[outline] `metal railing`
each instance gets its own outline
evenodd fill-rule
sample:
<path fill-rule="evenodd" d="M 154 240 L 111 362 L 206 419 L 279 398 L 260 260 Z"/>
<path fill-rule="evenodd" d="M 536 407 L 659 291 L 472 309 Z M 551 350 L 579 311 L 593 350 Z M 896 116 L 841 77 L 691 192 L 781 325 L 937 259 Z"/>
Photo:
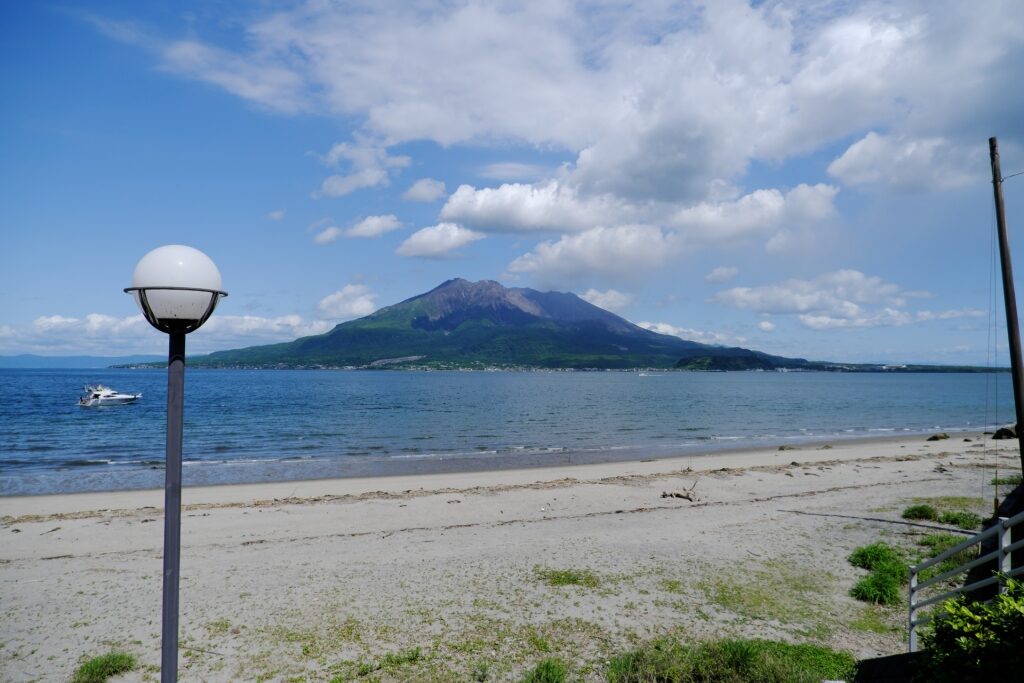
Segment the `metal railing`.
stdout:
<path fill-rule="evenodd" d="M 1002 592 L 1006 578 L 1024 575 L 1024 565 L 1012 570 L 1012 552 L 1024 548 L 1024 540 L 1012 543 L 1012 528 L 1024 523 L 1024 511 L 1010 518 L 999 518 L 993 526 L 934 557 L 910 568 L 909 605 L 909 651 L 914 652 L 918 650 L 917 627 L 929 622 L 933 617 L 929 614 L 919 615 L 921 610 L 961 594 L 983 588 L 998 583 Z M 974 546 L 979 545 L 992 536 L 997 538 L 997 548 L 968 562 L 919 582 L 919 575 L 925 570 Z M 966 585 L 956 587 L 941 593 L 919 600 L 922 591 L 978 566 L 994 562 L 996 567 L 992 576 Z"/>

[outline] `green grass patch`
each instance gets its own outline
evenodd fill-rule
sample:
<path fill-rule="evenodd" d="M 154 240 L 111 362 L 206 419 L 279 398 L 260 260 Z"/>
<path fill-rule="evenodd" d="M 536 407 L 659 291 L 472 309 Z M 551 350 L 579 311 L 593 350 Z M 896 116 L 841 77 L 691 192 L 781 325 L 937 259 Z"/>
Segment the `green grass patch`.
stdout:
<path fill-rule="evenodd" d="M 1016 486 L 1022 484 L 1022 474 L 1014 474 L 1002 477 L 996 477 L 992 479 L 992 485 L 1001 485 Z"/>
<path fill-rule="evenodd" d="M 422 657 L 421 648 L 417 647 L 405 651 L 394 653 L 386 653 L 380 661 L 381 665 L 380 668 L 387 669 L 392 669 L 400 666 L 418 661 Z"/>
<path fill-rule="evenodd" d="M 229 630 L 231 625 L 228 619 L 222 618 L 211 622 L 206 625 L 207 630 L 210 636 L 224 635 Z"/>
<path fill-rule="evenodd" d="M 926 550 L 924 559 L 934 557 L 966 540 L 965 536 L 944 532 L 940 532 L 923 536 L 917 540 L 917 544 Z"/>
<path fill-rule="evenodd" d="M 850 591 L 850 595 L 859 600 L 879 605 L 897 605 L 902 601 L 903 581 L 893 573 L 877 573 L 873 572 L 856 583 Z"/>
<path fill-rule="evenodd" d="M 532 648 L 539 652 L 546 653 L 552 651 L 552 645 L 544 636 L 532 630 L 527 636 L 527 641 Z"/>
<path fill-rule="evenodd" d="M 912 502 L 916 504 L 928 504 L 940 511 L 960 509 L 983 509 L 987 502 L 981 497 L 963 496 L 935 496 L 933 497 L 925 497 L 913 498 Z"/>
<path fill-rule="evenodd" d="M 366 662 L 342 662 L 338 668 L 344 669 L 344 673 L 337 675 L 330 679 L 330 683 L 345 683 L 354 679 L 365 677 L 380 671 L 391 672 L 401 667 L 421 661 L 423 657 L 420 647 L 416 647 L 408 650 L 384 654 L 381 658 Z"/>
<path fill-rule="evenodd" d="M 850 627 L 854 630 L 879 634 L 886 634 L 902 630 L 891 623 L 888 617 L 894 611 L 885 609 L 875 605 L 865 605 L 860 613 L 850 623 Z"/>
<path fill-rule="evenodd" d="M 916 520 L 937 520 L 939 513 L 932 505 L 924 504 L 917 504 L 906 508 L 901 515 L 903 519 Z"/>
<path fill-rule="evenodd" d="M 858 548 L 848 557 L 851 564 L 869 570 L 869 574 L 858 581 L 850 590 L 850 595 L 856 599 L 876 605 L 896 605 L 901 603 L 905 593 L 909 574 L 907 564 L 915 564 L 939 555 L 962 542 L 964 537 L 949 533 L 936 533 L 921 537 L 917 542 L 922 550 L 916 556 L 906 557 L 900 550 L 881 542 Z M 974 559 L 977 555 L 977 548 L 969 548 L 921 572 L 919 579 L 923 581 L 952 570 Z M 875 631 L 879 628 L 888 628 L 878 624 L 873 624 L 864 614 L 850 626 L 859 630 Z M 959 577 L 953 577 L 950 581 L 954 581 Z"/>
<path fill-rule="evenodd" d="M 818 683 L 825 679 L 839 679 L 852 680 L 855 670 L 855 660 L 849 654 L 836 652 L 824 647 L 806 644 L 796 645 L 764 640 L 726 640 L 691 646 L 683 645 L 676 640 L 661 639 L 650 642 L 633 651 L 614 657 L 607 666 L 606 678 L 609 683 L 686 683 L 758 681 L 796 683 Z"/>
<path fill-rule="evenodd" d="M 138 666 L 134 657 L 128 653 L 115 651 L 89 659 L 77 668 L 72 679 L 72 683 L 103 683 L 110 677 L 133 670 Z"/>
<path fill-rule="evenodd" d="M 544 660 L 537 664 L 534 668 L 530 670 L 522 680 L 522 683 L 565 683 L 568 673 L 566 666 L 561 660 L 552 658 Z"/>
<path fill-rule="evenodd" d="M 982 520 L 981 516 L 963 508 L 976 507 L 980 499 L 964 497 L 939 497 L 931 500 L 936 501 L 936 505 L 925 503 L 917 503 L 906 508 L 902 514 L 903 519 L 937 521 L 941 523 L 954 525 L 967 530 L 973 530 L 979 527 Z"/>
<path fill-rule="evenodd" d="M 973 530 L 978 529 L 981 525 L 982 520 L 980 515 L 967 511 L 959 510 L 961 511 L 949 511 L 941 513 L 938 521 L 945 524 L 950 524 L 966 530 Z"/>
<path fill-rule="evenodd" d="M 558 569 L 535 567 L 534 572 L 538 579 L 552 586 L 578 585 L 590 588 L 597 588 L 600 584 L 600 579 L 593 573 L 588 570 Z"/>
<path fill-rule="evenodd" d="M 902 589 L 908 574 L 903 555 L 896 549 L 882 542 L 878 542 L 857 548 L 848 559 L 855 566 L 868 570 L 870 574 L 857 582 L 850 591 L 851 596 L 859 600 L 880 605 L 898 605 L 902 599 Z"/>
<path fill-rule="evenodd" d="M 472 680 L 478 683 L 482 683 L 490 679 L 491 671 L 491 666 L 489 662 L 481 660 L 475 663 L 472 669 L 471 674 Z"/>
<path fill-rule="evenodd" d="M 720 607 L 745 618 L 777 621 L 783 624 L 801 624 L 807 627 L 806 635 L 818 638 L 826 638 L 831 628 L 825 596 L 835 579 L 830 573 L 808 571 L 795 562 L 776 560 L 734 576 L 722 574 L 697 584 L 710 601 Z"/>
<path fill-rule="evenodd" d="M 852 565 L 870 571 L 887 564 L 900 564 L 903 560 L 902 555 L 894 548 L 883 542 L 878 542 L 859 547 L 849 556 L 848 560 Z"/>
<path fill-rule="evenodd" d="M 674 593 L 683 593 L 682 584 L 679 580 L 671 579 L 666 579 L 661 582 L 661 588 L 667 592 Z"/>

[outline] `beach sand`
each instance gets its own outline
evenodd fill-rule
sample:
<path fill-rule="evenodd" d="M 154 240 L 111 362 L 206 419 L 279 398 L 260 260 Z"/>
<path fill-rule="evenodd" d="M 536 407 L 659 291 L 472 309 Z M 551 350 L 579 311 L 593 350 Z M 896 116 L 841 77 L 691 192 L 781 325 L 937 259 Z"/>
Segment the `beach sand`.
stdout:
<path fill-rule="evenodd" d="M 606 658 L 648 638 L 666 634 L 690 641 L 722 637 L 758 637 L 824 644 L 865 658 L 904 650 L 906 609 L 870 607 L 849 597 L 848 590 L 864 573 L 846 561 L 854 547 L 879 540 L 913 548 L 916 537 L 952 527 L 900 519 L 903 508 L 922 498 L 969 497 L 957 503 L 982 514 L 991 510 L 993 474 L 1019 472 L 1017 444 L 966 433 L 931 443 L 923 437 L 807 445 L 795 450 L 761 450 L 632 462 L 408 477 L 314 481 L 185 489 L 182 538 L 180 679 L 184 681 L 328 681 L 336 676 L 380 680 L 515 680 L 544 657 L 561 657 L 582 680 L 601 680 Z M 80 660 L 119 648 L 135 654 L 142 667 L 115 680 L 159 680 L 163 490 L 0 498 L 0 681 L 68 680 Z M 551 585 L 551 571 L 573 570 L 586 579 L 581 585 Z M 661 495 L 691 492 L 695 500 Z"/>

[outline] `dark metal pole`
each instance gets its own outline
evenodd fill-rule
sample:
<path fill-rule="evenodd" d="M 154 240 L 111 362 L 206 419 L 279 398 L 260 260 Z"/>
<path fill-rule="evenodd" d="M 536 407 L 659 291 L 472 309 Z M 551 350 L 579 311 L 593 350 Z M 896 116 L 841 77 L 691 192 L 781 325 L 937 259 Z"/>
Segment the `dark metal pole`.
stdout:
<path fill-rule="evenodd" d="M 989 141 L 991 165 L 996 213 L 1006 319 L 1009 341 L 1016 423 L 1016 431 L 1018 438 L 1022 471 L 1024 473 L 1024 369 L 1022 365 L 1021 342 L 1010 253 L 1006 228 L 998 143 L 996 137 L 990 137 Z"/>
<path fill-rule="evenodd" d="M 179 584 L 181 515 L 182 450 L 185 358 L 185 332 L 170 332 L 169 343 L 165 485 L 162 636 L 161 683 L 172 683 L 177 682 L 178 648 Z"/>

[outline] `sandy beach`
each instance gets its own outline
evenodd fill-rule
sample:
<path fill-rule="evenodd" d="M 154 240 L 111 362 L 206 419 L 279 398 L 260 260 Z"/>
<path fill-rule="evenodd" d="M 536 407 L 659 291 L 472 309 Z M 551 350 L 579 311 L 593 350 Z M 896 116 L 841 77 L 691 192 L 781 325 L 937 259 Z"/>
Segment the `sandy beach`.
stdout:
<path fill-rule="evenodd" d="M 978 514 L 991 510 L 993 472 L 1019 472 L 1016 442 L 984 440 L 980 433 L 962 433 L 934 443 L 923 438 L 822 443 L 789 450 L 765 450 L 630 462 L 505 471 L 193 488 L 184 491 L 180 675 L 186 681 L 472 680 L 514 680 L 544 657 L 562 657 L 581 680 L 599 680 L 606 658 L 648 638 L 667 634 L 690 640 L 737 636 L 821 643 L 863 657 L 902 651 L 904 608 L 872 608 L 847 596 L 862 572 L 846 560 L 853 548 L 879 539 L 910 547 L 915 537 L 949 527 L 900 519 L 902 509 L 918 499 L 956 496 Z M 148 491 L 0 498 L 0 604 L 0 679 L 7 681 L 66 681 L 82 659 L 120 648 L 136 655 L 143 667 L 116 680 L 158 680 L 163 491 Z M 582 585 L 551 585 L 550 571 L 572 570 L 588 578 Z"/>

